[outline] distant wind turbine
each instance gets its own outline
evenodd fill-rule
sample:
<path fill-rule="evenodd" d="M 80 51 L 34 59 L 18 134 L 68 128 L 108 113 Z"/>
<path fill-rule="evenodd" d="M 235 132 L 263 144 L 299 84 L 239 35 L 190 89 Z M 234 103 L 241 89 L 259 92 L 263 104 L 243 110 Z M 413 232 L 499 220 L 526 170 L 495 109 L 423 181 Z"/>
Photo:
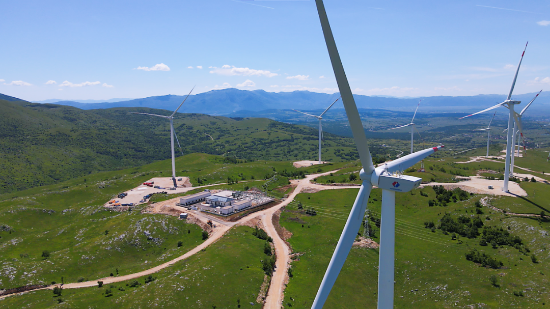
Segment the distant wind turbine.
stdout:
<path fill-rule="evenodd" d="M 522 103 L 519 101 L 511 100 L 511 98 L 517 78 L 523 57 L 528 43 L 527 43 L 521 56 L 510 91 L 505 101 L 501 103 L 495 105 L 482 111 L 459 118 L 461 119 L 482 113 L 499 107 L 503 106 L 509 109 L 509 117 L 508 124 L 507 141 L 506 156 L 505 167 L 504 184 L 503 188 L 502 188 L 504 192 L 509 192 L 508 188 L 510 173 L 511 158 L 512 154 L 513 138 L 513 134 L 512 123 L 516 117 L 514 110 L 514 105 Z"/>
<path fill-rule="evenodd" d="M 487 127 L 488 128 L 478 129 L 476 130 L 479 131 L 487 131 L 488 135 L 487 144 L 487 149 L 486 158 L 487 158 L 489 154 L 490 140 L 490 126 L 496 114 L 496 110 L 490 122 Z"/>
<path fill-rule="evenodd" d="M 319 121 L 319 144 L 318 159 L 320 165 L 322 163 L 321 156 L 321 144 L 323 136 L 322 129 L 322 117 L 337 101 L 341 98 L 338 98 L 322 113 L 318 116 L 310 114 L 296 110 L 293 109 L 293 111 L 300 113 L 301 113 L 308 116 L 317 118 Z"/>
<path fill-rule="evenodd" d="M 390 130 L 392 130 L 406 127 L 411 126 L 411 149 L 410 153 L 412 154 L 413 153 L 414 139 L 414 131 L 416 128 L 414 123 L 414 119 L 416 115 L 419 105 L 422 100 L 420 100 L 415 111 L 412 119 L 410 123 L 405 125 L 404 125 L 389 129 Z"/>
<path fill-rule="evenodd" d="M 130 112 L 133 114 L 137 114 L 153 116 L 169 119 L 170 123 L 170 130 L 171 144 L 172 166 L 172 179 L 174 184 L 174 188 L 177 187 L 176 177 L 175 166 L 175 159 L 174 140 L 175 132 L 173 124 L 173 118 L 174 116 L 184 103 L 187 99 L 193 90 L 194 86 L 189 93 L 175 111 L 169 116 L 154 114 L 146 113 Z M 179 145 L 179 141 L 178 139 L 178 143 Z M 176 138 L 177 140 L 177 135 Z"/>

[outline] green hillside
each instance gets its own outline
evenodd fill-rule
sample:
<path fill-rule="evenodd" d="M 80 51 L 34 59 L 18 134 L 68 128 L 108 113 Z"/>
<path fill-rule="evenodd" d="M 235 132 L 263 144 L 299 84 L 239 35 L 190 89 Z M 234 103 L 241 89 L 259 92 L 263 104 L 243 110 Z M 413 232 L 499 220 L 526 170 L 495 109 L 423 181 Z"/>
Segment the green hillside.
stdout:
<path fill-rule="evenodd" d="M 100 171 L 106 171 L 132 167 L 170 158 L 169 124 L 165 119 L 128 113 L 132 111 L 166 114 L 170 112 L 141 108 L 121 108 L 85 111 L 71 107 L 49 104 L 35 104 L 22 101 L 16 102 L 0 100 L 0 108 L 3 112 L 0 123 L 0 193 L 13 191 L 51 184 Z M 178 114 L 174 124 L 182 149 L 176 149 L 177 155 L 193 153 L 206 153 L 244 160 L 279 160 L 283 161 L 313 159 L 317 158 L 318 142 L 316 129 L 257 118 L 236 119 L 195 114 Z M 344 161 L 357 159 L 357 154 L 351 139 L 324 133 L 323 159 L 333 161 Z M 383 148 L 375 146 L 371 149 L 375 155 L 387 153 Z"/>

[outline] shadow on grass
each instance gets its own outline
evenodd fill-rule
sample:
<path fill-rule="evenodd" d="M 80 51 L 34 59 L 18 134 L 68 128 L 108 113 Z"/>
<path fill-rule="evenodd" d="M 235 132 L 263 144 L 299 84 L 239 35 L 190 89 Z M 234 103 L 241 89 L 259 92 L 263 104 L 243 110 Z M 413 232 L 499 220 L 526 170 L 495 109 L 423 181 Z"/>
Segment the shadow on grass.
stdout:
<path fill-rule="evenodd" d="M 509 193 L 535 206 L 548 213 L 550 213 L 550 210 L 528 199 L 522 196 L 517 195 L 512 193 Z"/>

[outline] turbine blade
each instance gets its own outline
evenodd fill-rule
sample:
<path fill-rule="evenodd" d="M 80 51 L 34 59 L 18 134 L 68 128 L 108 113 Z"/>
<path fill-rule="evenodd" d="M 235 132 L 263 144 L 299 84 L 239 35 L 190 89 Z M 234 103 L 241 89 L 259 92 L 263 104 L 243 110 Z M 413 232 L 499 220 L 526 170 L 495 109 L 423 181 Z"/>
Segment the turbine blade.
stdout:
<path fill-rule="evenodd" d="M 522 116 L 523 114 L 527 109 L 534 101 L 539 95 L 542 91 L 542 89 L 527 105 L 520 113 L 519 115 Z"/>
<path fill-rule="evenodd" d="M 340 98 L 341 97 L 337 98 L 324 112 L 318 117 L 321 117 L 335 104 Z"/>
<path fill-rule="evenodd" d="M 525 46 L 524 50 L 522 54 L 517 68 L 513 82 L 508 96 L 507 99 L 508 100 L 510 100 L 513 90 L 514 89 L 517 78 L 521 64 L 522 60 L 528 44 L 528 41 Z"/>
<path fill-rule="evenodd" d="M 184 155 L 182 149 L 182 147 L 181 146 L 175 130 L 174 131 L 174 135 L 176 138 L 177 143 L 179 148 L 182 155 L 182 156 Z"/>
<path fill-rule="evenodd" d="M 196 87 L 194 86 L 182 102 L 174 112 L 172 113 L 171 117 L 174 116 L 184 103 L 188 98 L 194 89 Z"/>
<path fill-rule="evenodd" d="M 488 129 L 489 129 L 492 122 L 496 114 L 496 111 L 495 111 L 493 116 L 487 128 Z"/>
<path fill-rule="evenodd" d="M 350 251 L 358 231 L 362 223 L 363 217 L 366 209 L 369 196 L 372 188 L 370 182 L 364 182 L 360 189 L 341 235 L 326 272 L 313 304 L 312 307 L 318 309 L 322 308 L 327 298 Z"/>
<path fill-rule="evenodd" d="M 415 110 L 413 117 L 411 121 L 412 124 L 414 121 L 415 116 L 419 107 L 420 103 L 422 100 L 420 100 L 418 104 L 416 109 Z"/>
<path fill-rule="evenodd" d="M 419 151 L 405 156 L 395 160 L 376 168 L 376 173 L 379 174 L 384 171 L 387 171 L 391 173 L 401 171 L 403 171 L 417 163 L 428 156 L 444 147 L 444 144 L 439 146 L 430 148 Z"/>
<path fill-rule="evenodd" d="M 293 111 L 307 115 L 312 117 L 319 118 L 319 116 L 317 116 L 303 112 L 296 110 L 293 109 Z"/>
<path fill-rule="evenodd" d="M 520 133 L 521 138 L 523 142 L 524 148 L 525 150 L 525 143 L 523 134 L 521 118 L 521 115 L 514 113 L 514 118 Z"/>
<path fill-rule="evenodd" d="M 340 93 L 348 119 L 352 133 L 365 174 L 371 174 L 374 170 L 374 166 L 372 160 L 363 126 L 354 99 L 339 55 L 335 41 L 333 36 L 322 0 L 316 0 L 317 9 L 326 44 L 331 61 L 333 69 Z"/>
<path fill-rule="evenodd" d="M 169 118 L 169 116 L 160 115 L 147 113 L 131 112 L 129 113 L 133 114 L 137 114 L 146 115 L 160 117 L 165 118 Z"/>
<path fill-rule="evenodd" d="M 500 103 L 484 110 L 477 112 L 473 114 L 468 115 L 460 118 L 459 119 L 467 118 L 468 117 L 482 113 L 499 107 L 503 105 L 505 103 L 503 102 L 501 103 Z"/>
<path fill-rule="evenodd" d="M 393 130 L 401 128 L 407 127 L 413 124 L 411 123 L 404 125 L 388 129 L 389 130 Z"/>

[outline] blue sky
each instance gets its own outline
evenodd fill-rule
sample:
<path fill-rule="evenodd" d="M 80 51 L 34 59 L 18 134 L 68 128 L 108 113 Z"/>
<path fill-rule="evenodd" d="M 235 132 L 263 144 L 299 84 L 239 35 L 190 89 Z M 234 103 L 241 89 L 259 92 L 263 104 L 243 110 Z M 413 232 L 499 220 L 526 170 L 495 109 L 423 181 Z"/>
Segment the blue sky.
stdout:
<path fill-rule="evenodd" d="M 0 11 L 1 46 L 0 69 L 0 92 L 28 100 L 137 98 L 158 95 L 185 94 L 196 84 L 195 93 L 230 87 L 253 90 L 280 91 L 306 90 L 331 93 L 337 91 L 316 10 L 314 1 L 189 0 L 185 1 L 20 1 L 5 0 Z M 529 43 L 515 90 L 517 94 L 550 89 L 550 1 L 410 1 L 326 0 L 325 5 L 347 74 L 354 93 L 369 95 L 410 96 L 504 94 L 509 91 L 514 72 L 525 43 Z"/>

